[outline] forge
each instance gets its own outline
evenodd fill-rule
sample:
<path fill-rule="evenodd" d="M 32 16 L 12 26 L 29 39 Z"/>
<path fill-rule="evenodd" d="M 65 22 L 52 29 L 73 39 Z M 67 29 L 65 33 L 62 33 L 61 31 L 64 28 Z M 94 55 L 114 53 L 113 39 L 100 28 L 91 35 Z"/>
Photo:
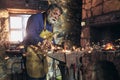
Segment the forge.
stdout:
<path fill-rule="evenodd" d="M 119 63 L 118 63 L 120 59 L 118 58 L 120 58 L 119 53 L 120 55 L 120 46 L 119 48 L 120 42 L 120 11 L 113 11 L 105 12 L 107 11 L 103 5 L 105 6 L 107 5 L 102 4 L 99 6 L 98 7 L 102 6 L 103 9 L 102 9 L 100 14 L 100 10 L 99 10 L 94 7 L 93 11 L 94 10 L 96 10 L 96 14 L 94 11 L 93 14 L 91 9 L 90 8 L 91 13 L 88 13 L 88 16 L 83 16 L 83 20 L 82 21 L 86 23 L 84 24 L 86 25 L 82 26 L 81 35 L 81 47 L 86 48 L 88 46 L 92 46 L 93 48 L 93 45 L 97 45 L 97 50 L 93 52 L 90 54 L 88 53 L 82 57 L 82 62 L 84 67 L 83 68 L 83 74 L 84 80 L 98 80 L 96 79 L 92 79 L 92 73 L 94 66 L 92 65 L 96 64 L 97 61 L 105 61 L 112 62 L 115 66 L 119 74 L 120 77 L 120 67 Z M 111 45 L 111 43 L 114 49 L 113 50 L 111 46 L 108 50 L 105 49 L 106 47 Z M 107 1 L 106 1 L 102 3 L 107 3 Z M 83 12 L 85 12 L 84 10 L 83 8 Z M 113 7 L 112 5 L 111 7 Z M 86 4 L 87 6 L 87 3 Z"/>
<path fill-rule="evenodd" d="M 95 26 L 91 26 L 90 31 L 91 38 L 90 39 L 91 43 L 94 42 L 95 43 L 100 42 L 100 44 L 104 44 L 110 42 L 115 43 L 113 44 L 118 44 L 120 37 L 120 23 L 114 23 L 112 24 L 101 25 Z"/>

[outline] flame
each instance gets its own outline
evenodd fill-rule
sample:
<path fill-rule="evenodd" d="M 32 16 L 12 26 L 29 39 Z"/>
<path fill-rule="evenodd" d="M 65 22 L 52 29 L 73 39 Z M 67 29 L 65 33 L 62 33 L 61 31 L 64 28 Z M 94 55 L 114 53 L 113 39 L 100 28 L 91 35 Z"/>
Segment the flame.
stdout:
<path fill-rule="evenodd" d="M 107 43 L 105 46 L 105 50 L 115 50 L 114 45 L 111 43 Z"/>

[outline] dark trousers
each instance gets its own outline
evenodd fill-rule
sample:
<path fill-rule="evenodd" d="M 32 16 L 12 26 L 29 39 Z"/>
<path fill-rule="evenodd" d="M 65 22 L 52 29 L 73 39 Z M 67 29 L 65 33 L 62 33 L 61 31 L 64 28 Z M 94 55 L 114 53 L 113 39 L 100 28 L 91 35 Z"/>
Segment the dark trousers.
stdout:
<path fill-rule="evenodd" d="M 28 75 L 28 79 L 26 80 L 46 80 L 46 76 L 45 76 L 41 78 L 33 78 L 29 76 Z"/>

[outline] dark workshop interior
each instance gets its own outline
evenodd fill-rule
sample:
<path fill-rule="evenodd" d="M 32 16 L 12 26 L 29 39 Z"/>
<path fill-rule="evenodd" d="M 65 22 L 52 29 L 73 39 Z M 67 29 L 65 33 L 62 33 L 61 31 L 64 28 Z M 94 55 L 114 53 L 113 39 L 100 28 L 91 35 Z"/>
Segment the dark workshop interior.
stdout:
<path fill-rule="evenodd" d="M 46 54 L 47 56 L 50 60 L 48 60 L 49 66 L 52 70 L 48 70 L 48 72 L 46 76 L 46 80 L 120 80 L 120 0 L 0 0 L 0 80 L 30 80 L 27 78 L 26 65 L 25 63 L 26 59 L 26 55 L 23 55 L 26 53 L 24 44 L 22 43 L 26 35 L 26 30 L 27 22 L 30 16 L 34 14 L 39 13 L 45 12 L 50 4 L 54 4 L 55 3 L 59 5 L 63 9 L 63 13 L 60 17 L 58 21 L 58 22 L 53 25 L 53 32 L 59 31 L 54 36 L 54 37 L 56 44 L 54 47 L 56 47 L 56 49 L 52 49 L 47 50 Z"/>

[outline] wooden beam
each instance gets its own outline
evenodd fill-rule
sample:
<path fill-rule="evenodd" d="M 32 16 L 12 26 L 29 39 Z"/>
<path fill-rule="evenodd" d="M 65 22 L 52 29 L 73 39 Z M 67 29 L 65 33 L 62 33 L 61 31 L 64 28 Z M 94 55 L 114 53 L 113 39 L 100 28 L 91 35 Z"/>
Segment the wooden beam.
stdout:
<path fill-rule="evenodd" d="M 23 14 L 34 14 L 39 12 L 43 12 L 44 11 L 30 9 L 19 9 L 11 8 L 7 8 L 8 12 L 10 13 Z"/>

